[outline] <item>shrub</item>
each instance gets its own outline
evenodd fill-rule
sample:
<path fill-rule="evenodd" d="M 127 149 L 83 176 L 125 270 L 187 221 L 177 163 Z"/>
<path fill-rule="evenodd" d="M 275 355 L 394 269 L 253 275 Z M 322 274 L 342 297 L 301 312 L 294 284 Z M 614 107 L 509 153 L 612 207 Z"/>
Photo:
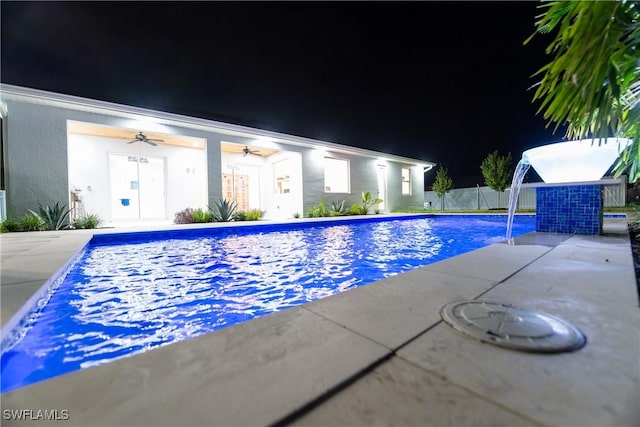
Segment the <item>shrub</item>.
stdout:
<path fill-rule="evenodd" d="M 293 217 L 297 219 L 301 217 L 299 216 L 301 216 L 299 212 L 295 212 L 293 216 Z"/>
<path fill-rule="evenodd" d="M 265 212 L 258 209 L 252 209 L 245 211 L 240 211 L 236 212 L 234 216 L 234 220 L 239 221 L 255 221 L 261 219 Z"/>
<path fill-rule="evenodd" d="M 246 219 L 250 221 L 254 221 L 258 220 L 262 218 L 264 214 L 264 212 L 259 209 L 252 209 L 246 212 Z"/>
<path fill-rule="evenodd" d="M 96 214 L 89 214 L 84 217 L 85 228 L 90 229 L 98 228 L 102 223 L 102 219 Z"/>
<path fill-rule="evenodd" d="M 364 214 L 362 206 L 361 206 L 357 204 L 352 204 L 349 210 L 349 214 L 352 215 L 360 215 Z"/>
<path fill-rule="evenodd" d="M 72 223 L 73 228 L 78 229 L 93 229 L 99 227 L 102 223 L 102 219 L 96 214 L 88 214 L 81 218 L 75 219 Z"/>
<path fill-rule="evenodd" d="M 214 207 L 210 209 L 213 215 L 213 220 L 219 222 L 227 222 L 233 220 L 236 210 L 237 205 L 235 201 L 229 201 L 226 199 L 219 199 L 214 205 Z"/>
<path fill-rule="evenodd" d="M 330 216 L 329 210 L 326 207 L 323 200 L 321 200 L 318 205 L 313 205 L 307 212 L 307 217 L 315 218 L 316 217 L 326 217 Z"/>
<path fill-rule="evenodd" d="M 174 216 L 174 223 L 177 224 L 189 224 L 194 222 L 193 217 L 193 209 L 189 208 L 184 209 L 184 210 L 176 212 Z"/>
<path fill-rule="evenodd" d="M 37 213 L 31 210 L 29 212 L 42 220 L 42 228 L 46 230 L 59 230 L 69 228 L 68 216 L 72 209 L 67 209 L 65 205 L 60 206 L 57 201 L 53 208 L 49 205 L 42 206 L 41 204 L 38 204 L 39 208 L 39 212 Z M 35 220 L 32 221 L 35 225 Z"/>
<path fill-rule="evenodd" d="M 213 220 L 213 213 L 209 210 L 204 210 L 200 208 L 199 208 L 192 211 L 192 222 L 197 223 L 203 223 L 212 222 Z"/>
<path fill-rule="evenodd" d="M 22 227 L 21 221 L 17 219 L 13 218 L 8 218 L 1 222 L 0 224 L 0 231 L 4 233 L 7 232 L 18 232 L 23 230 Z"/>
<path fill-rule="evenodd" d="M 43 220 L 40 216 L 32 212 L 25 214 L 20 221 L 20 227 L 22 231 L 39 231 L 45 229 L 51 230 L 53 228 L 46 228 L 47 226 Z"/>

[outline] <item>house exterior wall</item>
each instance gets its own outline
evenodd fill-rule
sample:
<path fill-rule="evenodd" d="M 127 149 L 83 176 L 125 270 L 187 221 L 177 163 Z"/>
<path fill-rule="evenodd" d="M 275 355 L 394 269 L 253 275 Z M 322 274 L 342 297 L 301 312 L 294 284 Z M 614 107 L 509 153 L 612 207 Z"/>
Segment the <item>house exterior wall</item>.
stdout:
<path fill-rule="evenodd" d="M 387 162 L 387 197 L 389 205 L 388 211 L 393 211 L 401 209 L 422 209 L 424 205 L 424 175 L 423 168 L 419 166 L 398 163 L 396 162 Z M 411 195 L 402 195 L 402 168 L 409 168 L 411 172 Z"/>
<path fill-rule="evenodd" d="M 378 188 L 378 165 L 386 165 L 387 180 L 386 199 L 386 211 L 391 212 L 402 209 L 419 209 L 423 207 L 424 176 L 422 167 L 391 161 L 385 161 L 322 150 L 306 149 L 303 153 L 304 187 L 304 212 L 322 200 L 328 206 L 335 200 L 346 200 L 346 207 L 361 203 L 361 193 L 369 191 L 375 199 Z M 325 156 L 349 160 L 350 174 L 350 193 L 328 193 L 324 191 L 324 169 L 323 160 Z M 402 168 L 411 168 L 412 195 L 402 195 L 402 185 L 401 172 Z"/>
<path fill-rule="evenodd" d="M 132 120 L 124 118 L 31 103 L 8 100 L 6 121 L 7 139 L 6 177 L 7 181 L 7 211 L 9 216 L 21 216 L 29 209 L 36 209 L 39 203 L 43 204 L 66 203 L 69 197 L 67 145 L 67 120 L 73 120 L 101 124 L 115 127 L 136 128 Z M 164 125 L 163 132 L 207 139 L 208 197 L 210 204 L 222 195 L 220 151 L 220 141 L 230 139 L 216 133 Z"/>
<path fill-rule="evenodd" d="M 39 105 L 7 101 L 7 135 L 6 160 L 7 210 L 8 216 L 19 216 L 25 213 L 27 209 L 37 209 L 38 203 L 47 204 L 68 200 L 69 188 L 67 174 L 66 123 L 67 115 L 65 111 L 53 109 Z"/>
<path fill-rule="evenodd" d="M 8 216 L 22 216 L 29 209 L 36 209 L 38 204 L 68 203 L 70 187 L 69 170 L 67 121 L 71 120 L 127 129 L 195 137 L 206 139 L 207 194 L 209 206 L 222 196 L 222 166 L 221 141 L 252 146 L 259 142 L 263 131 L 247 128 L 246 132 L 234 130 L 230 133 L 224 124 L 217 126 L 199 123 L 192 127 L 191 118 L 166 119 L 162 122 L 175 124 L 144 123 L 134 120 L 138 112 L 129 112 L 129 107 L 115 105 L 77 108 L 72 101 L 46 102 L 37 97 L 23 99 L 10 96 L 3 99 L 7 106 L 4 121 L 6 132 L 6 195 Z M 422 208 L 424 178 L 422 170 L 425 162 L 406 160 L 378 160 L 375 152 L 318 141 L 319 145 L 326 144 L 322 149 L 312 148 L 318 145 L 312 140 L 281 134 L 277 134 L 273 145 L 280 155 L 288 152 L 299 166 L 299 180 L 294 183 L 296 190 L 302 194 L 301 202 L 294 204 L 286 216 L 291 217 L 296 213 L 303 214 L 312 206 L 322 200 L 328 205 L 334 200 L 345 200 L 347 206 L 361 203 L 361 193 L 368 191 L 375 197 L 378 189 L 378 164 L 385 164 L 387 173 L 386 211 Z M 324 156 L 349 160 L 351 190 L 347 193 L 326 193 L 324 187 Z M 266 168 L 261 176 L 261 190 L 271 204 L 274 191 L 273 175 Z M 401 195 L 401 170 L 404 166 L 412 169 L 412 195 Z M 167 217 L 172 218 L 174 212 L 167 212 Z M 186 123 L 184 127 L 179 125 L 178 121 Z"/>

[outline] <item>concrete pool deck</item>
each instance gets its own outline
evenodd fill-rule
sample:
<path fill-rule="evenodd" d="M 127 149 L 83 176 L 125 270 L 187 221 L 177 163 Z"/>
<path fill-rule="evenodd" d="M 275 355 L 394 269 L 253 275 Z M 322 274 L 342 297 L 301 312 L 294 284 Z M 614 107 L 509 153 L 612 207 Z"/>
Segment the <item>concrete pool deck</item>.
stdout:
<path fill-rule="evenodd" d="M 533 233 L 517 238 L 514 246 L 502 242 L 321 300 L 195 338 L 38 383 L 1 395 L 2 425 L 157 426 L 245 426 L 279 424 L 309 425 L 562 426 L 637 426 L 640 421 L 640 311 L 635 276 L 625 219 L 605 219 L 605 235 L 585 236 Z M 560 316 L 580 328 L 589 339 L 580 351 L 550 355 L 526 353 L 498 348 L 459 335 L 440 320 L 439 309 L 449 302 L 463 299 L 495 300 Z M 12 315 L 91 238 L 92 231 L 1 234 L 1 293 L 2 326 L 10 326 Z M 68 421 L 18 421 L 6 410 L 68 411 Z"/>

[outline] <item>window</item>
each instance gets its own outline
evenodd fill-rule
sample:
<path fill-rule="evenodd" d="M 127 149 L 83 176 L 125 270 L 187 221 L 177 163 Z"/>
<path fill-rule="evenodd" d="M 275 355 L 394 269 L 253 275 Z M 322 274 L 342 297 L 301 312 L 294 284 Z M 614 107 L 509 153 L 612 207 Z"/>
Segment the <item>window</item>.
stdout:
<path fill-rule="evenodd" d="M 325 164 L 324 171 L 324 184 L 326 193 L 350 193 L 349 167 L 349 160 L 326 157 L 324 159 Z"/>
<path fill-rule="evenodd" d="M 411 195 L 412 193 L 411 182 L 411 169 L 407 168 L 402 168 L 402 194 L 405 195 Z"/>

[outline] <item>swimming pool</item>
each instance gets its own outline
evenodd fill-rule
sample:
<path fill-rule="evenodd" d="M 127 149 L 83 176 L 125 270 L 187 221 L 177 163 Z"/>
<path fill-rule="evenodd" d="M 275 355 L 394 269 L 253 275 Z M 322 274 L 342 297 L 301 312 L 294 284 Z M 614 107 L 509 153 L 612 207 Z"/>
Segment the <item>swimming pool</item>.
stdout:
<path fill-rule="evenodd" d="M 20 337 L 9 349 L 3 349 L 1 364 L 2 392 L 182 340 L 324 297 L 503 240 L 506 216 L 422 216 L 406 219 L 382 219 L 352 220 L 328 223 L 300 223 L 254 227 L 238 227 L 96 236 L 44 306 L 14 335 Z M 535 224 L 534 216 L 518 216 L 515 223 L 514 236 L 533 231 Z"/>

